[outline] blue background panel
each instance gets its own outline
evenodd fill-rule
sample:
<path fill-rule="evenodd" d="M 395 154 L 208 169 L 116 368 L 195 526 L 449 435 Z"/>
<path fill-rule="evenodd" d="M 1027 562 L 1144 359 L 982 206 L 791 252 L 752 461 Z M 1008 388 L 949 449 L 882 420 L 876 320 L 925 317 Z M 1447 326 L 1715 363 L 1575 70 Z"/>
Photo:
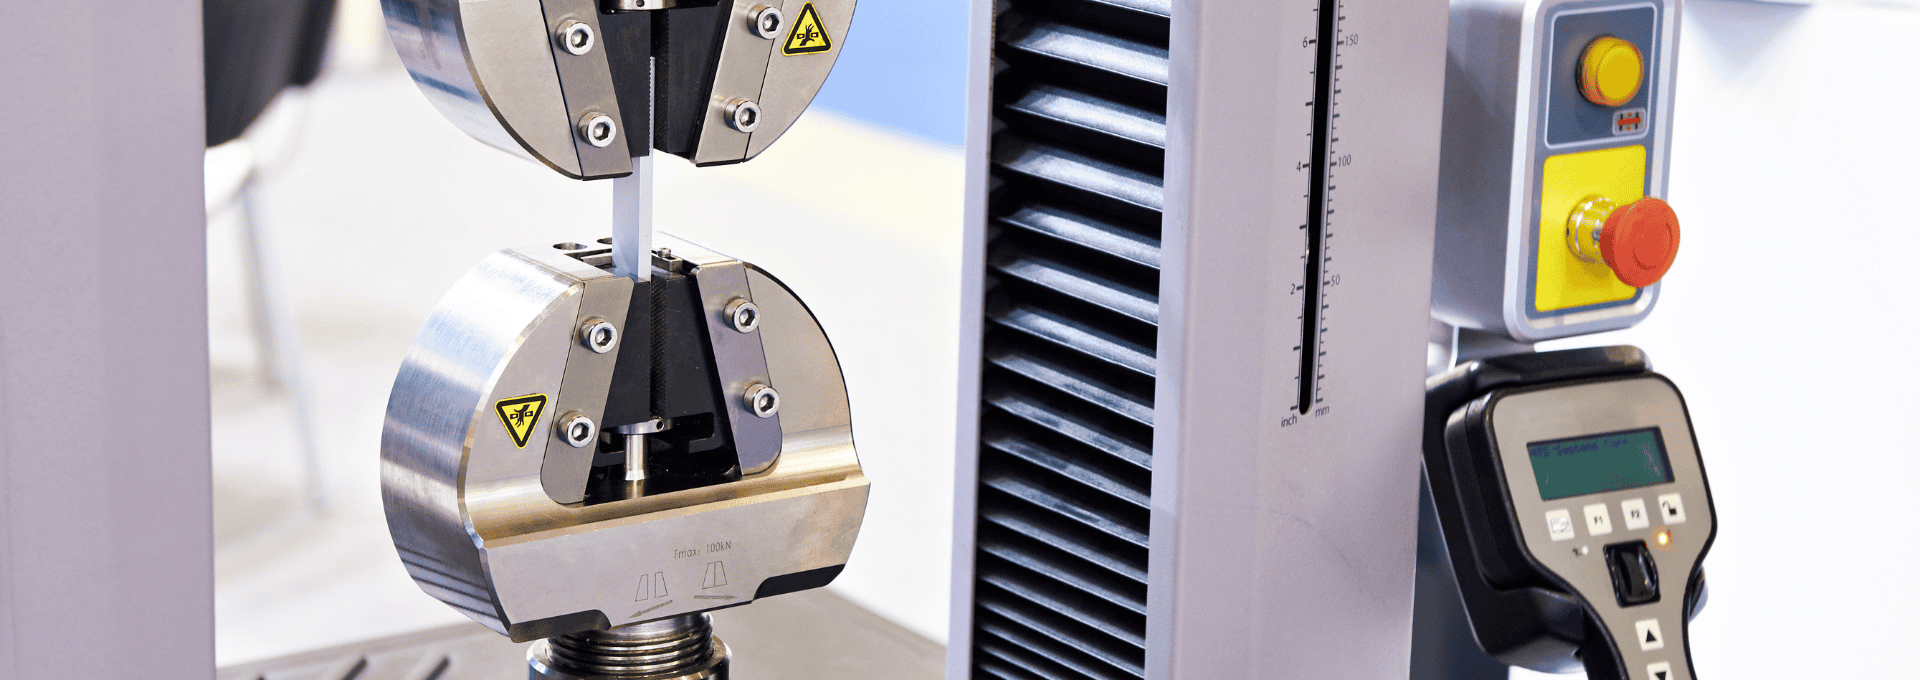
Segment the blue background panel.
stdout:
<path fill-rule="evenodd" d="M 963 142 L 967 50 L 969 35 L 969 0 L 863 0 L 858 4 L 849 36 L 843 38 L 844 51 L 814 105 L 877 126 L 939 143 L 960 146 Z"/>

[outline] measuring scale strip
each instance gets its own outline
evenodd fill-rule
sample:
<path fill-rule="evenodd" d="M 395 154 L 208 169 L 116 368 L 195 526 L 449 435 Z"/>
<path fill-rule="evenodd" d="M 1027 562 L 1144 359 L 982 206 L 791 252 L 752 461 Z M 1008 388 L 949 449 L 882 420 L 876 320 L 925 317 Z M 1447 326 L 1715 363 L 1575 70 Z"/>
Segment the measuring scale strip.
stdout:
<path fill-rule="evenodd" d="M 1315 86 L 1313 101 L 1312 157 L 1306 221 L 1302 226 L 1306 239 L 1301 320 L 1300 365 L 1298 377 L 1298 412 L 1305 415 L 1324 400 L 1318 387 L 1325 378 L 1326 335 L 1326 312 L 1330 307 L 1327 290 L 1338 277 L 1330 272 L 1334 183 L 1333 171 L 1343 164 L 1334 145 L 1338 143 L 1339 47 L 1351 39 L 1340 31 L 1345 5 L 1338 0 L 1323 0 L 1316 9 L 1318 34 L 1311 42 L 1316 45 Z"/>

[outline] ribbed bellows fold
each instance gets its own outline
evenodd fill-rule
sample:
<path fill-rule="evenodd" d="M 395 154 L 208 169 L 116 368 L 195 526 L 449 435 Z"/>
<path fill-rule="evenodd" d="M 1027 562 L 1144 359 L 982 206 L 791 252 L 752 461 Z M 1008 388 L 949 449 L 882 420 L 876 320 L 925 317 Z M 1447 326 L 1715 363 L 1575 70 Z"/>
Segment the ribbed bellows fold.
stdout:
<path fill-rule="evenodd" d="M 1116 680 L 1144 677 L 1149 500 L 1166 126 L 1170 0 L 1003 0 L 997 19 L 987 269 L 973 621 L 973 677 L 999 680 Z"/>

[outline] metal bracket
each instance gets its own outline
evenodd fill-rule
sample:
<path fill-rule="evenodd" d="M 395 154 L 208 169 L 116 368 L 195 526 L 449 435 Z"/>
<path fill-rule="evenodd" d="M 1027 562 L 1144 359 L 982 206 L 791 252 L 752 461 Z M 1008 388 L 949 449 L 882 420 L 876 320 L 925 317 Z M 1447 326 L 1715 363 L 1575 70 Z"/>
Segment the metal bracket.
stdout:
<path fill-rule="evenodd" d="M 736 259 L 697 266 L 693 274 L 706 313 L 706 327 L 715 358 L 717 376 L 724 399 L 729 424 L 744 476 L 769 469 L 780 455 L 783 437 L 778 413 L 756 414 L 749 405 L 749 391 L 757 386 L 778 388 L 770 378 L 762 340 L 758 330 L 742 331 L 736 329 L 729 312 L 730 303 L 742 299 L 752 301 L 745 265 Z"/>

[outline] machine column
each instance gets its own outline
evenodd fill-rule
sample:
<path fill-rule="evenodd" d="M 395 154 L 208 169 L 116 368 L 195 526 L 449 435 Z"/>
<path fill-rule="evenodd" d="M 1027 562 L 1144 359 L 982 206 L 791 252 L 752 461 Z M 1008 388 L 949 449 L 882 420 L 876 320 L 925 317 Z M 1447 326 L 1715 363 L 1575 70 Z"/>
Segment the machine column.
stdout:
<path fill-rule="evenodd" d="M 0 191 L 0 677 L 203 679 L 214 675 L 213 570 L 203 160 L 205 151 L 201 3 L 195 0 L 158 0 L 138 3 L 0 3 L 0 64 L 7 64 L 0 119 L 6 140 Z"/>

